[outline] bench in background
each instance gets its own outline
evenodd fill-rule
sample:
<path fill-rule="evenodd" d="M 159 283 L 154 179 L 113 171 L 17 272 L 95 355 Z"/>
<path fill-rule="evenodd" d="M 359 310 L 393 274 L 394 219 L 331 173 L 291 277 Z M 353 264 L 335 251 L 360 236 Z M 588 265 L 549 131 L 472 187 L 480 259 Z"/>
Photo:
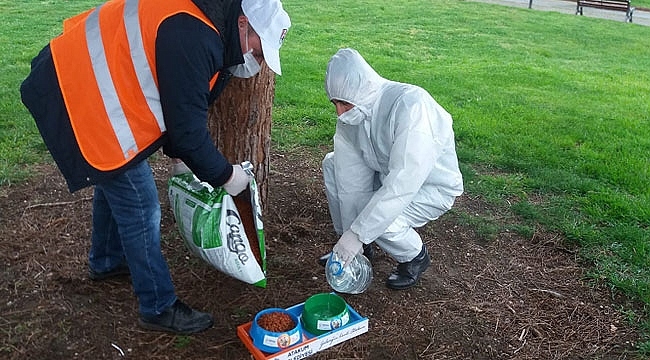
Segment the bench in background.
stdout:
<path fill-rule="evenodd" d="M 577 0 L 576 16 L 578 14 L 583 15 L 583 7 L 589 7 L 603 9 L 608 10 L 621 11 L 626 13 L 625 22 L 632 22 L 632 16 L 635 8 L 630 5 L 630 0 Z"/>

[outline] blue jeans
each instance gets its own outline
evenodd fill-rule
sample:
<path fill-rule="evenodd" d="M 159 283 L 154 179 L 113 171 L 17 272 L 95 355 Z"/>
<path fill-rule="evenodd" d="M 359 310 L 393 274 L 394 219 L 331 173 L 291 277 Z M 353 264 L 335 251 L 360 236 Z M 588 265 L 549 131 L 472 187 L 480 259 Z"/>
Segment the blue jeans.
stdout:
<path fill-rule="evenodd" d="M 89 255 L 89 266 L 98 273 L 112 270 L 126 259 L 131 275 L 132 284 L 139 303 L 139 313 L 144 316 L 153 316 L 159 314 L 176 301 L 176 297 L 169 270 L 161 251 L 160 242 L 160 230 L 161 212 L 158 194 L 152 171 L 147 161 L 143 161 L 120 175 L 106 182 L 95 186 L 93 204 L 92 231 L 92 242 Z"/>

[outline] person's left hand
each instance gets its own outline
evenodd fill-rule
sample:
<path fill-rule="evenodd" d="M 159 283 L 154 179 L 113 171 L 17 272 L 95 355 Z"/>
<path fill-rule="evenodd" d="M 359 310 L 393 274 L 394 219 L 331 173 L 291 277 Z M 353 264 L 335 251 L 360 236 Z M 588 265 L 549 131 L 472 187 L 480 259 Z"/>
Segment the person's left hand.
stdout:
<path fill-rule="evenodd" d="M 359 240 L 359 236 L 350 230 L 345 231 L 335 245 L 332 251 L 337 254 L 340 258 L 343 267 L 345 267 L 361 250 L 364 244 Z"/>
<path fill-rule="evenodd" d="M 249 185 L 253 177 L 244 170 L 241 165 L 237 164 L 232 166 L 233 172 L 229 180 L 223 185 L 223 189 L 227 192 L 232 196 L 236 196 L 246 189 Z"/>

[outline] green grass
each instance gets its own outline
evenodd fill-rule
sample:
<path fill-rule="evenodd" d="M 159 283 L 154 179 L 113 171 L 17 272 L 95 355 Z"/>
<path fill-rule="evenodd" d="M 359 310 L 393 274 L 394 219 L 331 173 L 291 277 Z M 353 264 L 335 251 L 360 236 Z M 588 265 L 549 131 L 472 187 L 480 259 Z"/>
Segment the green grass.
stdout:
<path fill-rule="evenodd" d="M 645 9 L 650 9 L 650 0 L 632 0 L 630 4 L 638 9 L 644 8 Z"/>
<path fill-rule="evenodd" d="M 283 74 L 277 81 L 272 135 L 274 147 L 284 149 L 330 147 L 336 116 L 322 88 L 327 59 L 341 47 L 355 47 L 385 78 L 424 86 L 453 116 L 459 155 L 467 192 L 512 213 L 514 222 L 503 225 L 526 236 L 540 227 L 565 234 L 566 240 L 579 247 L 592 279 L 605 282 L 647 308 L 650 303 L 650 190 L 648 183 L 650 163 L 650 28 L 635 24 L 473 2 L 445 0 L 432 1 L 338 0 L 330 2 L 283 0 L 293 24 L 282 49 Z M 61 20 L 100 2 L 83 0 L 66 1 L 0 0 L 0 182 L 1 186 L 24 180 L 29 164 L 50 160 L 31 118 L 20 102 L 17 88 L 29 70 L 29 61 L 61 28 Z M 471 214 L 458 214 L 465 226 L 473 226 L 486 242 L 498 232 L 495 221 L 487 216 L 476 218 Z M 645 334 L 639 349 L 650 355 L 650 322 L 645 312 L 628 316 Z"/>

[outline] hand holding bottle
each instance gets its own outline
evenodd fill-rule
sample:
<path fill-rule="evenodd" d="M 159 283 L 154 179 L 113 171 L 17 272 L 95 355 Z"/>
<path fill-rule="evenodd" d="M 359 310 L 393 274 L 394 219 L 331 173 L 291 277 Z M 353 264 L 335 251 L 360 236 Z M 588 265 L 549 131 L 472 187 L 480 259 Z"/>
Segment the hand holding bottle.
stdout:
<path fill-rule="evenodd" d="M 333 248 L 333 252 L 337 254 L 344 267 L 360 252 L 364 244 L 359 240 L 359 236 L 350 230 L 345 231 Z"/>

